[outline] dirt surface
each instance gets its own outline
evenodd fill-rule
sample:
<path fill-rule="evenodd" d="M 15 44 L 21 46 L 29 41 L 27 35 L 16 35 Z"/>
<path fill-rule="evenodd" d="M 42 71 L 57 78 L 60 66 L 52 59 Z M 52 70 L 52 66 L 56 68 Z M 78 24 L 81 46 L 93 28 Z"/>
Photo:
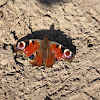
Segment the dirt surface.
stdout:
<path fill-rule="evenodd" d="M 7 0 L 9 1 L 4 0 L 0 0 L 0 100 L 6 100 L 4 99 L 11 100 L 100 100 L 100 0 Z M 68 62 L 61 61 L 53 65 L 53 68 L 47 68 L 43 66 L 39 67 L 33 67 L 24 59 L 20 57 L 16 57 L 16 53 L 14 52 L 13 45 L 20 39 L 29 38 L 27 39 L 33 38 L 42 39 L 46 34 L 49 39 L 57 42 L 67 47 L 75 53 L 75 58 L 71 64 L 66 63 Z"/>

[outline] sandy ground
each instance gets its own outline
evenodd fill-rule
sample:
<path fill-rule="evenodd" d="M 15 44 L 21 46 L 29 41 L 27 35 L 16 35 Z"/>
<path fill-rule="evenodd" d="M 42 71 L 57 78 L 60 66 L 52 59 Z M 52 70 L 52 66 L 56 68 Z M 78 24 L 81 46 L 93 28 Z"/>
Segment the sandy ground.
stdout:
<path fill-rule="evenodd" d="M 6 100 L 4 99 L 11 100 L 100 100 L 100 0 L 7 0 L 9 1 L 4 0 L 0 0 L 0 100 Z M 28 39 L 33 38 L 42 39 L 46 34 L 49 39 L 57 42 L 67 47 L 75 53 L 75 58 L 71 64 L 61 61 L 55 64 L 54 64 L 53 68 L 39 67 L 32 67 L 26 60 L 21 57 L 16 57 L 16 54 L 13 49 L 13 46 L 19 39 L 28 38 Z"/>

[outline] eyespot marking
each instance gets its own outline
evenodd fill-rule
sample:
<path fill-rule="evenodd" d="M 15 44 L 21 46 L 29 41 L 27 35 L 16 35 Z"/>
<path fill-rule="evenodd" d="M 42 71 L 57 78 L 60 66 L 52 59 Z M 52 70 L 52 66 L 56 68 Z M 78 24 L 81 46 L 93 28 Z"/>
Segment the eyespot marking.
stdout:
<path fill-rule="evenodd" d="M 56 61 L 58 61 L 57 57 L 55 60 Z"/>
<path fill-rule="evenodd" d="M 71 59 L 72 57 L 72 52 L 67 49 L 64 50 L 64 55 L 66 58 L 67 59 Z"/>
<path fill-rule="evenodd" d="M 32 60 L 36 57 L 32 54 L 30 57 L 29 55 L 29 59 Z"/>
<path fill-rule="evenodd" d="M 24 49 L 26 45 L 27 44 L 23 41 L 22 41 L 18 43 L 17 48 L 20 50 Z"/>

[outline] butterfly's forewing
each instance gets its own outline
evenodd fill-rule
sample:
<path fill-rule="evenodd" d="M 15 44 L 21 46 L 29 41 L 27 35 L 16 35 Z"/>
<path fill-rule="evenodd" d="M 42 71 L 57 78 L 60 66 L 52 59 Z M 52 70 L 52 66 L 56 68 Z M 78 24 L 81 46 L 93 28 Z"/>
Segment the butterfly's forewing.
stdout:
<path fill-rule="evenodd" d="M 16 46 L 15 50 L 18 52 L 24 52 L 24 54 L 28 57 L 28 61 L 34 66 L 38 65 L 39 66 L 43 65 L 42 64 L 42 53 L 40 49 L 41 45 L 41 40 L 34 39 L 32 40 L 26 41 L 22 41 L 17 43 Z"/>
<path fill-rule="evenodd" d="M 65 60 L 69 62 L 71 62 L 73 60 L 74 56 L 73 52 L 68 49 L 60 44 L 59 44 L 55 42 L 51 41 L 50 44 L 50 48 L 48 49 L 52 52 L 53 52 L 55 59 L 59 61 L 64 59 Z"/>

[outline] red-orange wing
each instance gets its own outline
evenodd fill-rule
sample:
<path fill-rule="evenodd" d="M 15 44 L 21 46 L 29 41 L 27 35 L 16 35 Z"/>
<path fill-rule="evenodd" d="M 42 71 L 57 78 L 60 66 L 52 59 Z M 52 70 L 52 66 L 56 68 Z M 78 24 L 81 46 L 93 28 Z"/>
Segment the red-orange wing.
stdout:
<path fill-rule="evenodd" d="M 24 52 L 24 54 L 28 57 L 28 61 L 33 65 L 31 66 L 37 66 L 35 65 L 40 66 L 42 65 L 42 53 L 40 49 L 41 41 L 41 40 L 34 39 L 32 40 L 26 41 L 22 41 L 17 43 L 15 48 L 17 52 L 22 51 L 20 52 Z"/>
<path fill-rule="evenodd" d="M 55 42 L 54 43 L 52 42 L 51 41 L 49 50 L 52 52 L 53 52 L 55 59 L 56 60 L 60 61 L 61 60 L 63 59 L 69 61 L 67 62 L 71 62 L 73 60 L 74 56 L 73 52 L 68 49 L 65 49 L 67 48 Z"/>

